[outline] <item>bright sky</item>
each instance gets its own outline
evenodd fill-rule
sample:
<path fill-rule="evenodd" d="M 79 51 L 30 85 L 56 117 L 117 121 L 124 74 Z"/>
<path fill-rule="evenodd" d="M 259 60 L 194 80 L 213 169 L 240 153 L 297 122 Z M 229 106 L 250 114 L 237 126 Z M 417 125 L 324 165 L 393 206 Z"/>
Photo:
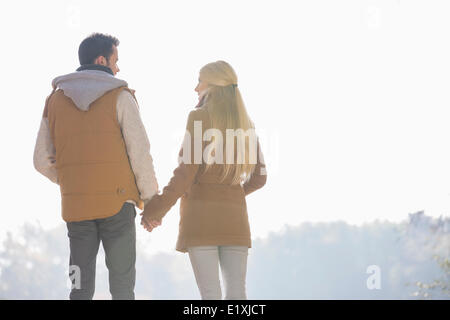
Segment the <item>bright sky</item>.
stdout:
<path fill-rule="evenodd" d="M 3 214 L 0 235 L 28 221 L 38 221 L 47 228 L 61 224 L 59 188 L 34 170 L 33 151 L 46 96 L 51 92 L 51 80 L 56 76 L 74 71 L 78 66 L 77 50 L 80 42 L 93 31 L 111 34 L 119 38 L 119 78 L 126 80 L 136 93 L 150 141 L 157 177 L 162 188 L 167 183 L 177 163 L 176 154 L 181 144 L 188 113 L 198 101 L 194 90 L 200 68 L 207 63 L 224 59 L 233 66 L 239 77 L 238 83 L 249 113 L 256 125 L 267 165 L 268 181 L 265 187 L 246 198 L 253 239 L 281 229 L 284 224 L 295 225 L 305 221 L 324 221 L 343 220 L 353 224 L 382 220 L 399 221 L 407 218 L 407 214 L 421 210 L 432 216 L 448 215 L 450 207 L 450 129 L 449 122 L 450 48 L 448 40 L 450 3 L 444 0 L 334 1 L 244 1 L 240 0 L 216 1 L 131 1 L 13 1 L 3 3 L 0 12 L 3 122 L 0 128 L 3 153 L 1 164 Z M 149 244 L 151 249 L 173 252 L 178 231 L 179 207 L 179 202 L 163 220 L 163 226 L 148 234 L 138 226 L 140 239 Z"/>

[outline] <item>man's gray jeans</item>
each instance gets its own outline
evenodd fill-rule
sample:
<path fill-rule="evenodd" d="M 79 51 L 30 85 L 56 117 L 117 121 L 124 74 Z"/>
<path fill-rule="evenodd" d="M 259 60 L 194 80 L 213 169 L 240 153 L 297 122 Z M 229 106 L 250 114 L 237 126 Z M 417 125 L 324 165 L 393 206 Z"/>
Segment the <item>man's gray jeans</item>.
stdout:
<path fill-rule="evenodd" d="M 70 268 L 72 283 L 72 289 L 70 295 L 70 300 L 87 300 L 92 299 L 95 289 L 96 259 L 101 240 L 105 253 L 106 263 L 109 273 L 109 283 L 112 299 L 134 299 L 136 251 L 136 236 L 135 221 L 136 211 L 134 205 L 130 203 L 125 203 L 118 213 L 108 218 L 67 223 L 68 235 L 70 242 Z M 77 281 L 78 280 L 79 288 L 76 287 Z M 78 275 L 81 279 L 75 279 Z M 71 272 L 77 270 L 80 272 Z"/>

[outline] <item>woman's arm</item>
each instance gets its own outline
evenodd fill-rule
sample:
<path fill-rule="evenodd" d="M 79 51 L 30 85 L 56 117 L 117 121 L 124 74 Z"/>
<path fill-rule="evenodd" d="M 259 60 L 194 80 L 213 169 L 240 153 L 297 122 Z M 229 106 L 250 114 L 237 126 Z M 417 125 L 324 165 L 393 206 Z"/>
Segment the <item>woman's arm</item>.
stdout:
<path fill-rule="evenodd" d="M 155 195 L 145 206 L 143 213 L 142 213 L 144 221 L 156 220 L 160 221 L 181 196 L 186 192 L 193 183 L 196 175 L 199 168 L 200 164 L 194 164 L 193 158 L 194 160 L 193 152 L 191 152 L 190 162 L 188 158 L 181 161 L 179 165 L 173 172 L 173 175 L 167 186 L 163 188 L 162 194 Z M 199 115 L 199 111 L 195 110 L 190 112 L 186 127 L 186 133 L 182 148 L 179 153 L 179 159 L 183 158 L 183 153 L 186 143 L 190 143 L 190 149 L 193 150 L 194 142 L 194 121 L 202 121 L 203 119 Z"/>
<path fill-rule="evenodd" d="M 266 168 L 263 155 L 260 146 L 258 138 L 257 147 L 257 163 L 253 172 L 249 180 L 243 184 L 244 193 L 247 195 L 261 188 L 265 185 L 267 179 L 267 175 Z"/>

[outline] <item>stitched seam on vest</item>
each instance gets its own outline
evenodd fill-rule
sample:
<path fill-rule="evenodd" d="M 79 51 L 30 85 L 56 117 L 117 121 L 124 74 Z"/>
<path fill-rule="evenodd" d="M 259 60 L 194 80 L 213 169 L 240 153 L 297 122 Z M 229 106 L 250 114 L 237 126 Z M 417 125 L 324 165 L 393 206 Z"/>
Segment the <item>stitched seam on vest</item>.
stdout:
<path fill-rule="evenodd" d="M 116 88 L 115 94 L 113 102 L 113 112 L 116 116 L 113 118 L 116 120 L 114 120 L 118 128 L 120 128 L 120 132 L 121 130 L 121 129 L 119 121 L 117 115 L 117 107 L 118 97 L 120 93 L 124 90 L 129 90 L 127 86 L 123 86 L 123 87 Z"/>
<path fill-rule="evenodd" d="M 75 193 L 77 192 L 69 193 L 62 193 L 63 196 L 84 196 L 101 195 L 106 195 L 117 194 L 117 191 L 102 191 L 104 192 L 99 192 L 81 193 Z"/>
<path fill-rule="evenodd" d="M 120 136 L 122 135 L 112 130 L 107 130 L 109 131 L 104 130 L 106 131 L 92 131 L 76 132 L 65 134 L 60 134 L 59 137 L 64 137 L 62 138 L 68 137 L 72 137 L 90 135 L 95 135 L 102 134 L 107 135 L 105 134 L 116 136 Z"/>
<path fill-rule="evenodd" d="M 77 163 L 67 163 L 63 165 L 57 166 L 58 169 L 61 169 L 66 167 L 75 166 L 95 165 L 100 164 L 121 164 L 126 163 L 123 161 L 85 161 L 87 162 Z"/>

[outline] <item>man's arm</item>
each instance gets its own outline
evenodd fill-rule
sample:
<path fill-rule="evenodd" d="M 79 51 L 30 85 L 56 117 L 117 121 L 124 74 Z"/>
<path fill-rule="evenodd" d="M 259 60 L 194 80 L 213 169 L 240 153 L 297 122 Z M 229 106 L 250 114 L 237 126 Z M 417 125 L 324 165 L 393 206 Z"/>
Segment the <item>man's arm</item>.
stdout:
<path fill-rule="evenodd" d="M 119 95 L 117 103 L 117 113 L 119 124 L 120 124 L 130 163 L 135 176 L 137 185 L 141 197 L 145 205 L 158 191 L 158 185 L 153 164 L 153 159 L 150 153 L 150 143 L 140 116 L 138 105 L 134 97 L 127 90 L 123 90 Z"/>
<path fill-rule="evenodd" d="M 59 185 L 56 167 L 56 151 L 53 142 L 51 138 L 48 119 L 47 114 L 47 105 L 50 95 L 47 99 L 46 104 L 40 126 L 35 146 L 33 160 L 35 169 L 53 182 Z"/>

